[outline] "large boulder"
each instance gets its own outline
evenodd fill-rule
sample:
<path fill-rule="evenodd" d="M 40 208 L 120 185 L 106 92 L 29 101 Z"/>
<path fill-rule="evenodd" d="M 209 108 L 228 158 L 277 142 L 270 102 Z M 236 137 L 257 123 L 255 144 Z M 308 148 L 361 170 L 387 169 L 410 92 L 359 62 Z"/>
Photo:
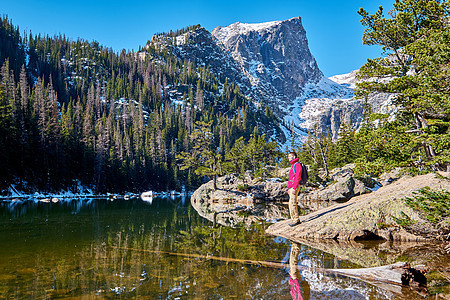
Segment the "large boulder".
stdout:
<path fill-rule="evenodd" d="M 330 172 L 329 177 L 331 179 L 331 183 L 326 186 L 310 192 L 305 198 L 309 200 L 324 201 L 346 201 L 350 199 L 355 196 L 360 195 L 371 192 L 371 190 L 366 186 L 364 182 L 356 178 L 353 170 L 355 165 L 351 164 L 343 167 L 335 169 Z"/>
<path fill-rule="evenodd" d="M 268 180 L 252 179 L 248 174 L 245 181 L 248 183 L 248 188 L 244 191 L 239 189 L 243 184 L 243 180 L 239 178 L 235 173 L 217 178 L 217 189 L 214 190 L 213 181 L 204 184 L 197 189 L 191 197 L 191 203 L 198 213 L 203 217 L 215 223 L 229 226 L 233 226 L 239 223 L 243 223 L 248 224 L 264 220 L 274 222 L 288 217 L 288 210 L 286 205 L 282 205 L 279 201 L 284 201 L 288 199 L 286 184 L 279 179 L 272 179 Z M 279 204 L 269 205 L 265 204 L 275 202 Z"/>
<path fill-rule="evenodd" d="M 325 201 L 344 201 L 348 200 L 357 195 L 365 194 L 371 191 L 365 187 L 364 183 L 350 175 L 339 179 L 339 180 L 324 188 L 311 192 L 307 197 L 312 200 Z"/>

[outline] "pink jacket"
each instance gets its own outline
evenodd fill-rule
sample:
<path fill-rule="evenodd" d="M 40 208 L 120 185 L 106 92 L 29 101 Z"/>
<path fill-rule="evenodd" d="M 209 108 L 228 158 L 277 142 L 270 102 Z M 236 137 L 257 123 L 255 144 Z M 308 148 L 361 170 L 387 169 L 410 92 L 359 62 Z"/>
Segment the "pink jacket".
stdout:
<path fill-rule="evenodd" d="M 293 300 L 303 300 L 303 298 L 301 294 L 301 288 L 298 279 L 289 278 L 289 283 L 291 287 L 290 290 L 291 295 Z"/>
<path fill-rule="evenodd" d="M 302 168 L 298 158 L 296 158 L 291 161 L 290 160 L 291 168 L 289 174 L 288 189 L 292 188 L 297 189 L 297 188 L 300 184 L 301 177 L 302 173 Z M 295 173 L 294 170 L 294 166 L 295 168 Z"/>

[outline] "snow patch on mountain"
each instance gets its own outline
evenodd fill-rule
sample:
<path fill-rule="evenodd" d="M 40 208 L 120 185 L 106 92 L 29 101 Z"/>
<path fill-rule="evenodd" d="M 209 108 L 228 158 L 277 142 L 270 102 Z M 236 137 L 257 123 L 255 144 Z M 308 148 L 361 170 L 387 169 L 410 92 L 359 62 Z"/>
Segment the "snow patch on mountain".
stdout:
<path fill-rule="evenodd" d="M 237 22 L 225 27 L 219 26 L 213 30 L 215 31 L 214 36 L 225 45 L 228 44 L 228 41 L 233 38 L 237 35 L 246 35 L 253 31 L 260 32 L 267 31 L 271 28 L 279 25 L 284 21 L 270 21 L 272 22 L 256 23 L 251 23 L 253 24 Z"/>
<path fill-rule="evenodd" d="M 343 85 L 353 89 L 356 88 L 356 82 L 357 84 L 356 75 L 359 70 L 354 70 L 349 73 L 345 74 L 337 75 L 330 77 L 329 79 L 341 85 Z"/>
<path fill-rule="evenodd" d="M 349 100 L 353 98 L 353 90 L 345 85 L 341 85 L 327 78 L 323 77 L 318 83 L 309 83 L 306 85 L 304 94 L 294 100 L 294 104 L 286 109 L 287 114 L 284 119 L 285 124 L 292 125 L 294 126 L 294 130 L 303 137 L 307 134 L 308 130 L 312 128 L 317 121 L 320 114 L 322 114 L 323 110 L 331 107 L 336 99 Z"/>

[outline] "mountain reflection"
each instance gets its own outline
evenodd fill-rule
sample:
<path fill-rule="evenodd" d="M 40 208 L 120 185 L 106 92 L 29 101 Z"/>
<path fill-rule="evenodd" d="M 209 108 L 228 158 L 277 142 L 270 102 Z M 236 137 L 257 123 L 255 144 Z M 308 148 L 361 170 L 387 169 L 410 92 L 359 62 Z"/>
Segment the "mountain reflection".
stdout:
<path fill-rule="evenodd" d="M 366 299 L 366 296 L 350 288 L 357 286 L 358 282 L 352 282 L 352 280 L 343 280 L 341 283 L 337 278 L 314 272 L 304 265 L 299 265 L 300 244 L 291 241 L 291 246 L 289 260 L 289 279 L 290 293 L 293 300 L 324 299 Z"/>
<path fill-rule="evenodd" d="M 37 203 L 30 201 L 19 203 L 1 203 L 0 208 L 0 258 L 0 298 L 53 298 L 104 297 L 167 299 L 187 298 L 210 299 L 292 299 L 290 281 L 296 280 L 297 299 L 359 299 L 373 295 L 378 299 L 391 299 L 394 294 L 357 280 L 320 274 L 315 268 L 353 267 L 354 265 L 340 260 L 335 256 L 302 244 L 292 244 L 284 239 L 274 238 L 263 234 L 267 225 L 263 223 L 250 226 L 215 226 L 196 212 L 188 201 L 155 198 L 150 204 L 139 199 L 110 201 L 106 199 L 80 199 L 55 203 Z"/>

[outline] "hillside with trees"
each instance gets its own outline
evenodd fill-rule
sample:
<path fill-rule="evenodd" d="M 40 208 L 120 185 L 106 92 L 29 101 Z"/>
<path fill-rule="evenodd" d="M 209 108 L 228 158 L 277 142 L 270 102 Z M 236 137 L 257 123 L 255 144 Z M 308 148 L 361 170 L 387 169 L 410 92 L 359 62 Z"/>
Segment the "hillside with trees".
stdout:
<path fill-rule="evenodd" d="M 198 65 L 173 53 L 177 37 L 199 29 L 197 25 L 157 35 L 137 52 L 116 52 L 94 41 L 90 42 L 81 39 L 74 41 L 62 36 L 21 35 L 18 27 L 5 17 L 0 22 L 0 186 L 3 190 L 13 183 L 21 190 L 45 190 L 70 189 L 82 185 L 100 192 L 179 189 L 183 186 L 196 187 L 206 178 L 212 179 L 231 172 L 243 175 L 248 169 L 255 176 L 264 175 L 266 164 L 288 165 L 273 138 L 282 122 L 267 105 L 259 105 L 243 94 L 238 85 L 222 74 L 212 72 L 207 64 Z M 375 176 L 398 167 L 406 168 L 411 174 L 450 169 L 450 91 L 448 87 L 450 55 L 449 6 L 447 1 L 420 1 L 396 0 L 393 10 L 386 16 L 382 7 L 373 15 L 361 8 L 361 23 L 365 28 L 363 44 L 381 46 L 384 51 L 383 57 L 368 60 L 358 73 L 359 82 L 356 92 L 359 97 L 368 100 L 368 95 L 381 92 L 395 95 L 396 115 L 373 114 L 367 100 L 361 127 L 356 132 L 350 124 L 342 124 L 337 142 L 313 128 L 298 150 L 302 161 L 310 166 L 311 181 L 323 180 L 331 169 L 355 162 L 357 174 Z M 293 133 L 291 144 L 284 152 L 295 149 L 299 141 Z M 319 179 L 319 169 L 324 171 Z"/>
<path fill-rule="evenodd" d="M 198 185 L 203 175 L 188 168 L 180 170 L 176 157 L 178 153 L 195 151 L 195 141 L 191 138 L 198 122 L 208 122 L 211 134 L 211 147 L 221 158 L 234 145 L 234 141 L 240 138 L 249 139 L 251 134 L 258 134 L 258 128 L 262 126 L 276 127 L 276 118 L 268 107 L 258 108 L 242 94 L 238 87 L 224 78 L 210 72 L 207 66 L 197 66 L 190 61 L 177 59 L 171 54 L 150 46 L 135 53 L 124 51 L 117 53 L 95 41 L 90 42 L 80 39 L 74 42 L 64 36 L 21 35 L 19 29 L 6 16 L 0 20 L 0 186 L 3 190 L 13 183 L 21 190 L 43 190 L 74 189 L 81 184 L 98 192 L 136 191 L 145 189 L 164 190 Z M 192 26 L 166 35 L 180 34 L 196 28 Z"/>

